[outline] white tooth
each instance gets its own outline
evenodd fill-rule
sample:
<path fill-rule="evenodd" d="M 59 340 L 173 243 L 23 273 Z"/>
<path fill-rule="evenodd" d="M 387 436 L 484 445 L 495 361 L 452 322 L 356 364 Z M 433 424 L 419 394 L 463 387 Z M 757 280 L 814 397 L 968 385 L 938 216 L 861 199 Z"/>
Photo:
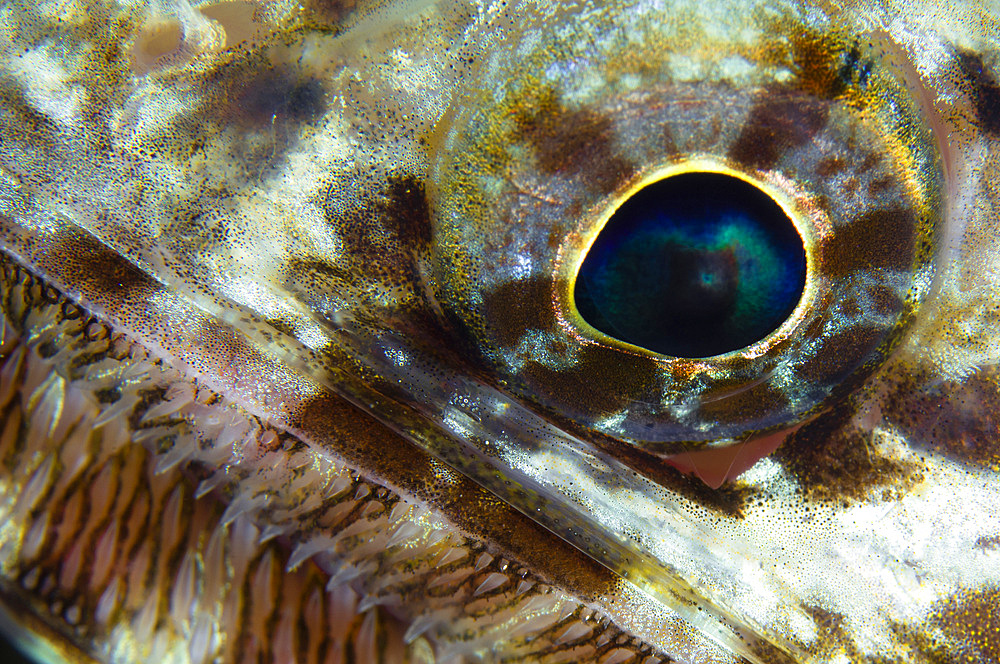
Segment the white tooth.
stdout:
<path fill-rule="evenodd" d="M 120 600 L 121 594 L 121 579 L 116 577 L 102 594 L 97 603 L 94 616 L 95 620 L 98 625 L 107 625 Z"/>
<path fill-rule="evenodd" d="M 54 465 L 54 454 L 46 457 L 40 466 L 36 468 L 21 494 L 14 513 L 17 518 L 22 518 L 35 508 L 38 503 L 48 490 Z"/>
<path fill-rule="evenodd" d="M 599 664 L 621 664 L 632 659 L 634 655 L 632 651 L 622 648 L 609 651 L 604 657 L 599 660 Z"/>
<path fill-rule="evenodd" d="M 198 617 L 191 635 L 188 648 L 188 653 L 190 658 L 191 664 L 202 664 L 209 659 L 214 629 L 214 624 L 212 619 L 208 616 L 203 615 Z M 294 659 L 283 660 L 289 662 L 296 661 Z"/>
<path fill-rule="evenodd" d="M 493 556 L 485 552 L 478 556 L 475 565 L 474 569 L 477 573 L 483 569 L 493 561 Z"/>
<path fill-rule="evenodd" d="M 0 372 L 0 408 L 6 407 L 20 387 L 19 377 L 24 361 L 26 350 L 23 346 L 19 346 L 10 357 L 7 358 Z"/>
<path fill-rule="evenodd" d="M 193 450 L 193 446 L 189 444 L 186 440 L 178 439 L 172 448 L 163 455 L 158 458 L 156 464 L 154 472 L 155 475 L 161 475 L 172 470 L 187 459 Z"/>
<path fill-rule="evenodd" d="M 23 561 L 31 561 L 35 559 L 41 551 L 47 535 L 49 526 L 49 518 L 50 512 L 46 509 L 40 515 L 32 524 L 24 537 L 20 557 Z"/>
<path fill-rule="evenodd" d="M 195 563 L 189 549 L 182 559 L 171 593 L 170 612 L 176 628 L 182 632 L 182 627 L 188 623 L 191 617 L 192 603 L 194 597 L 195 575 Z"/>
<path fill-rule="evenodd" d="M 170 497 L 167 501 L 162 513 L 162 533 L 160 541 L 164 548 L 168 549 L 174 545 L 179 539 L 181 535 L 183 502 L 183 490 L 180 485 L 173 490 Z"/>
<path fill-rule="evenodd" d="M 92 458 L 90 447 L 90 438 L 94 427 L 88 418 L 84 418 L 70 431 L 68 436 L 62 445 L 59 453 L 62 466 L 61 481 L 66 482 L 73 480 L 81 470 L 88 466 Z"/>
<path fill-rule="evenodd" d="M 575 622 L 567 627 L 556 640 L 556 645 L 561 645 L 578 640 L 590 634 L 593 628 L 581 622 Z"/>
<path fill-rule="evenodd" d="M 355 647 L 355 655 L 356 661 L 363 662 L 377 662 L 376 626 L 375 622 L 377 613 L 373 611 L 366 614 L 359 629 L 356 634 Z"/>
<path fill-rule="evenodd" d="M 209 493 L 210 493 L 227 479 L 227 475 L 221 469 L 218 470 L 212 475 L 201 482 L 198 486 L 194 494 L 195 499 L 200 499 Z"/>
<path fill-rule="evenodd" d="M 452 562 L 465 558 L 468 554 L 468 550 L 463 547 L 450 547 L 434 564 L 434 568 L 439 568 Z"/>
<path fill-rule="evenodd" d="M 94 422 L 94 427 L 97 428 L 109 422 L 123 418 L 133 409 L 136 403 L 134 395 L 130 394 L 123 394 L 118 400 L 112 403 L 104 405 L 103 409 Z"/>
<path fill-rule="evenodd" d="M 283 534 L 289 529 L 286 526 L 278 524 L 272 523 L 266 526 L 262 532 L 259 539 L 259 544 L 263 544 L 270 540 Z"/>
<path fill-rule="evenodd" d="M 169 388 L 164 396 L 164 400 L 147 410 L 141 419 L 142 424 L 143 423 L 173 414 L 193 401 L 194 397 L 194 387 L 188 382 L 181 381 L 173 385 Z"/>
<path fill-rule="evenodd" d="M 73 544 L 68 553 L 62 558 L 60 570 L 60 586 L 65 589 L 70 589 L 74 587 L 83 562 L 85 540 L 79 539 Z"/>
<path fill-rule="evenodd" d="M 296 662 L 298 658 L 295 650 L 294 627 L 295 619 L 289 615 L 292 611 L 284 612 L 273 634 L 272 643 L 275 661 L 280 662 Z"/>
<path fill-rule="evenodd" d="M 62 416 L 65 399 L 65 380 L 53 370 L 47 378 L 32 394 L 29 400 L 30 420 L 30 427 L 28 437 L 28 441 L 45 441 L 50 439 Z"/>
<path fill-rule="evenodd" d="M 199 594 L 199 605 L 207 610 L 214 606 L 222 594 L 223 586 L 226 581 L 225 562 L 225 530 L 220 528 L 214 528 L 204 552 L 202 577 L 205 586 Z"/>
<path fill-rule="evenodd" d="M 399 499 L 393 506 L 388 517 L 389 523 L 394 523 L 400 520 L 409 509 L 410 511 L 411 505 Z"/>
<path fill-rule="evenodd" d="M 167 661 L 167 654 L 169 650 L 171 639 L 170 634 L 167 629 L 157 631 L 152 641 L 148 658 L 145 661 L 149 664 L 157 664 Z"/>
<path fill-rule="evenodd" d="M 118 536 L 118 519 L 112 519 L 111 523 L 107 526 L 99 538 L 95 547 L 91 573 L 91 588 L 96 588 L 103 585 L 115 559 L 115 552 Z"/>
<path fill-rule="evenodd" d="M 335 478 L 328 491 L 329 497 L 334 497 L 351 486 L 353 482 L 349 476 L 345 474 L 346 475 L 340 475 Z"/>
<path fill-rule="evenodd" d="M 411 643 L 434 627 L 439 623 L 439 619 L 434 615 L 421 615 L 414 619 L 410 624 L 402 638 L 407 645 Z"/>
<path fill-rule="evenodd" d="M 496 589 L 507 583 L 509 579 L 506 575 L 498 573 L 491 573 L 486 578 L 476 589 L 473 594 L 473 598 Z"/>
<path fill-rule="evenodd" d="M 286 572 L 291 572 L 298 568 L 300 564 L 317 553 L 327 550 L 332 550 L 334 543 L 333 539 L 325 537 L 315 537 L 312 539 L 298 544 L 293 550 L 286 567 Z"/>
<path fill-rule="evenodd" d="M 147 643 L 153 635 L 153 630 L 156 624 L 159 597 L 157 593 L 151 593 L 137 614 L 134 620 L 134 632 L 137 643 Z"/>

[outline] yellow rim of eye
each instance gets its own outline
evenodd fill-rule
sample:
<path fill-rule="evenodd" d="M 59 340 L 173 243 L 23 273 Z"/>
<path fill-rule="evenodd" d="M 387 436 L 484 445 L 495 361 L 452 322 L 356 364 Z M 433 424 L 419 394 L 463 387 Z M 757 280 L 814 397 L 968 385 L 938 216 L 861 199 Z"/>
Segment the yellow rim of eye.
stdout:
<path fill-rule="evenodd" d="M 576 234 L 567 239 L 562 259 L 556 266 L 556 283 L 562 285 L 558 292 L 560 316 L 565 324 L 580 331 L 577 338 L 596 341 L 607 346 L 669 362 L 716 362 L 735 357 L 751 359 L 764 355 L 779 341 L 788 337 L 799 325 L 818 296 L 816 280 L 816 257 L 812 249 L 817 238 L 830 233 L 830 223 L 819 207 L 809 201 L 805 193 L 793 190 L 790 182 L 764 179 L 735 167 L 715 156 L 695 155 L 685 159 L 669 163 L 642 173 L 613 200 L 612 204 L 587 216 Z M 766 194 L 780 208 L 802 239 L 806 258 L 805 286 L 795 308 L 777 328 L 759 340 L 745 347 L 703 358 L 680 358 L 665 355 L 613 337 L 594 327 L 581 316 L 575 301 L 576 282 L 582 265 L 593 245 L 615 213 L 637 193 L 656 183 L 681 175 L 702 173 L 725 175 L 746 183 Z"/>

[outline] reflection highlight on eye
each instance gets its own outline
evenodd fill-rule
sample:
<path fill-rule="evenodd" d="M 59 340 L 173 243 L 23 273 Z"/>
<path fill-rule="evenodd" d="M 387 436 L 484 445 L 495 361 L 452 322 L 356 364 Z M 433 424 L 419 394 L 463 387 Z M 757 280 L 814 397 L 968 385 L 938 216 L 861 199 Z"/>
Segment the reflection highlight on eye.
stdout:
<path fill-rule="evenodd" d="M 779 205 L 759 189 L 735 177 L 714 173 L 685 173 L 650 184 L 623 203 L 600 232 L 581 265 L 574 292 L 576 306 L 584 320 L 609 336 L 664 355 L 699 358 L 723 354 L 755 343 L 774 331 L 792 312 L 801 297 L 806 280 L 806 257 L 800 235 Z"/>

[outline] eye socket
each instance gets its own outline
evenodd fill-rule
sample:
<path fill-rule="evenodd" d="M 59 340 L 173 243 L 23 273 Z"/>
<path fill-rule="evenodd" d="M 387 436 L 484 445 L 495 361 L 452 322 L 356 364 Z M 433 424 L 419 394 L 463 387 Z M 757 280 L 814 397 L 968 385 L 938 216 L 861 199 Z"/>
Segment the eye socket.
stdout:
<path fill-rule="evenodd" d="M 583 321 L 614 339 L 665 355 L 694 358 L 720 355 L 752 345 L 773 332 L 789 317 L 802 296 L 806 274 L 806 258 L 800 234 L 779 204 L 761 190 L 736 177 L 719 173 L 689 172 L 664 178 L 640 189 L 617 208 L 599 232 L 581 263 L 573 291 L 574 303 Z"/>
<path fill-rule="evenodd" d="M 498 384 L 599 445 L 625 443 L 663 458 L 708 446 L 722 446 L 796 425 L 849 393 L 889 355 L 931 287 L 941 214 L 941 163 L 934 138 L 904 82 L 873 48 L 862 48 L 850 37 L 827 36 L 822 49 L 753 52 L 741 44 L 725 42 L 700 51 L 706 60 L 696 72 L 672 66 L 680 55 L 658 52 L 656 63 L 627 56 L 599 63 L 587 58 L 586 44 L 535 42 L 496 55 L 490 95 L 456 115 L 432 184 L 437 195 L 434 278 L 437 298 L 492 368 Z M 635 297 L 635 311 L 657 296 L 628 275 L 602 295 L 585 263 L 603 252 L 598 243 L 616 213 L 650 185 L 697 174 L 743 182 L 779 205 L 802 240 L 790 263 L 806 264 L 803 286 L 790 270 L 788 295 L 753 332 L 702 347 L 697 324 L 680 348 L 641 336 L 652 326 L 639 314 L 627 335 L 606 322 L 615 305 L 597 302 L 608 294 Z M 590 67 L 601 75 L 580 77 Z M 523 71 L 545 73 L 525 79 Z"/>

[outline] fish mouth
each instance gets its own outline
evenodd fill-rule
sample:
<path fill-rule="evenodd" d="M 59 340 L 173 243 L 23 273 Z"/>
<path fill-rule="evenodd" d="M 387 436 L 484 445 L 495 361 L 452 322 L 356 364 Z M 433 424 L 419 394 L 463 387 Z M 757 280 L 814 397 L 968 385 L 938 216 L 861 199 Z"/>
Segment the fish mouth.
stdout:
<path fill-rule="evenodd" d="M 614 574 L 344 401 L 335 398 L 322 406 L 338 430 L 322 444 L 311 444 L 255 416 L 121 334 L 3 255 L 0 259 L 0 406 L 3 410 L 0 452 L 4 506 L 0 543 L 5 630 L 38 660 L 94 661 L 155 660 L 182 652 L 191 661 L 261 657 L 287 661 L 297 652 L 355 657 L 359 661 L 432 661 L 458 653 L 531 652 L 532 657 L 576 651 L 583 661 L 615 655 L 657 659 L 660 649 L 622 628 L 602 606 L 613 606 L 621 585 Z M 333 443 L 354 451 L 351 461 L 367 459 L 363 470 L 329 449 Z"/>

